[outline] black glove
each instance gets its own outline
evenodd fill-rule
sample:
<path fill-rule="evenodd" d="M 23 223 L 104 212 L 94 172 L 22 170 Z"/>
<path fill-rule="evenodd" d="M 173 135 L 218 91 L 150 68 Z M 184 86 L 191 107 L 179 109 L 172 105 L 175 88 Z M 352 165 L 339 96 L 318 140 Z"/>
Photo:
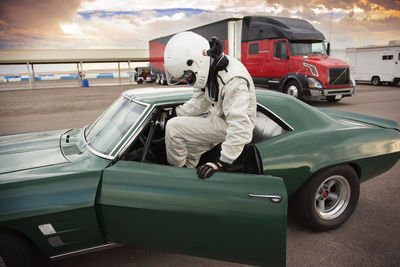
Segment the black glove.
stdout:
<path fill-rule="evenodd" d="M 222 160 L 218 160 L 215 162 L 208 162 L 205 164 L 198 167 L 197 172 L 199 178 L 202 179 L 206 179 L 213 175 L 215 172 L 220 171 L 224 171 L 228 169 L 228 168 L 232 166 L 231 164 L 220 161 Z"/>

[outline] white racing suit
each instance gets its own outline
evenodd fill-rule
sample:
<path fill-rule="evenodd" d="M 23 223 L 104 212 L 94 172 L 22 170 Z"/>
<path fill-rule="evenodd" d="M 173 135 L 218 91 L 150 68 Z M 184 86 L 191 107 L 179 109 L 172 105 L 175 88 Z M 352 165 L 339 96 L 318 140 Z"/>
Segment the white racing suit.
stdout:
<path fill-rule="evenodd" d="M 171 119 L 167 122 L 165 140 L 166 144 L 167 158 L 169 164 L 180 167 L 186 166 L 189 168 L 195 168 L 199 161 L 201 155 L 217 144 L 222 143 L 220 160 L 231 164 L 242 152 L 244 145 L 248 144 L 252 139 L 252 135 L 255 124 L 256 110 L 256 100 L 254 84 L 250 75 L 241 62 L 227 55 L 229 63 L 226 69 L 218 72 L 218 81 L 219 87 L 218 102 L 213 101 L 209 98 L 207 86 L 204 91 L 202 89 L 194 88 L 194 93 L 191 99 L 184 104 L 176 108 L 177 117 Z M 208 113 L 206 117 L 201 115 Z"/>

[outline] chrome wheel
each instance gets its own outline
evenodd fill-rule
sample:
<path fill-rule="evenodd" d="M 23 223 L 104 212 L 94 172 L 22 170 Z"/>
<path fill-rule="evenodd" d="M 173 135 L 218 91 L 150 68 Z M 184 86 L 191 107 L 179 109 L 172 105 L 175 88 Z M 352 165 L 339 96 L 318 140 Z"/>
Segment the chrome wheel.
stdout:
<path fill-rule="evenodd" d="M 323 231 L 335 229 L 348 220 L 356 207 L 358 201 L 360 190 L 360 182 L 359 177 L 355 169 L 350 165 L 337 165 L 322 169 L 314 173 L 310 178 L 297 192 L 293 204 L 295 214 L 299 221 L 310 228 L 317 231 Z"/>
<path fill-rule="evenodd" d="M 298 90 L 298 88 L 294 85 L 293 84 L 289 86 L 287 90 L 287 94 L 297 98 L 299 93 Z"/>
<path fill-rule="evenodd" d="M 350 185 L 348 181 L 344 176 L 339 175 L 335 175 L 329 177 L 323 181 L 319 187 L 315 195 L 315 202 L 314 207 L 318 216 L 325 220 L 331 220 L 336 218 L 340 216 L 346 209 L 349 203 L 351 194 L 351 189 Z"/>

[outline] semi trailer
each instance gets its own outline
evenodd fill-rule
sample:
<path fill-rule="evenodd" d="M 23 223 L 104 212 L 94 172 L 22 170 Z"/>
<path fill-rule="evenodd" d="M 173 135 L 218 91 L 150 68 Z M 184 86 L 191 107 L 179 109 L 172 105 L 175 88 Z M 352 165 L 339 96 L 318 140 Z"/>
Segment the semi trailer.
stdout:
<path fill-rule="evenodd" d="M 346 62 L 329 57 L 329 43 L 325 41 L 324 35 L 305 20 L 281 17 L 261 16 L 247 16 L 242 18 L 231 18 L 219 21 L 189 30 L 199 34 L 209 40 L 214 36 L 218 37 L 224 45 L 224 52 L 240 60 L 247 68 L 257 86 L 275 89 L 301 99 L 313 99 L 326 100 L 330 102 L 336 102 L 345 97 L 353 96 L 355 89 L 355 82 L 351 79 L 349 66 Z M 169 35 L 149 41 L 150 64 L 152 74 L 156 76 L 159 83 L 165 83 L 166 78 L 164 68 L 163 56 L 165 47 L 168 41 L 173 35 Z"/>

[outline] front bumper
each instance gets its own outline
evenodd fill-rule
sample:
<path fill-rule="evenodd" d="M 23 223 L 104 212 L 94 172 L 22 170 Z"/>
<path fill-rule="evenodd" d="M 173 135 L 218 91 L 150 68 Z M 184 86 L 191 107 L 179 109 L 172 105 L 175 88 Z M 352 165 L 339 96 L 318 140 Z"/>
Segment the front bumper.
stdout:
<path fill-rule="evenodd" d="M 354 87 L 336 88 L 303 88 L 302 87 L 303 91 L 302 97 L 305 99 L 320 100 L 325 100 L 329 97 L 335 97 L 336 99 L 340 99 L 344 97 L 348 97 L 353 95 L 355 92 L 355 87 L 353 86 Z"/>

